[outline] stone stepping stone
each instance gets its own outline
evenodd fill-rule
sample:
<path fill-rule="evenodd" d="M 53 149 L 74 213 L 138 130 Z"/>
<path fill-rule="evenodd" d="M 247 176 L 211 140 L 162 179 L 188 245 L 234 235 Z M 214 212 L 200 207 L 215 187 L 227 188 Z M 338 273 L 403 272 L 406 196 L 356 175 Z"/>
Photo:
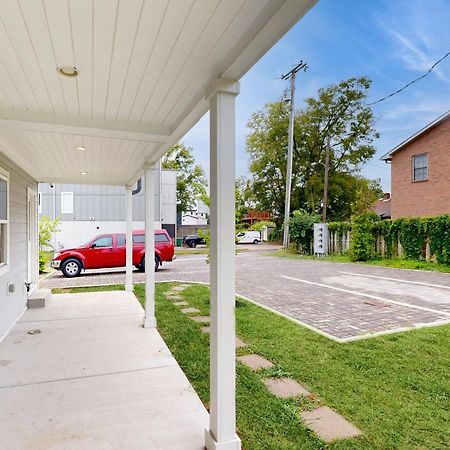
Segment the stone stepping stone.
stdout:
<path fill-rule="evenodd" d="M 210 327 L 209 326 L 205 326 L 201 328 L 201 332 L 206 333 L 208 333 L 209 335 L 210 331 Z"/>
<path fill-rule="evenodd" d="M 209 323 L 210 321 L 210 317 L 208 316 L 189 316 L 190 319 L 197 322 L 202 323 Z"/>
<path fill-rule="evenodd" d="M 184 301 L 176 301 L 178 302 L 173 302 L 174 305 L 179 306 L 187 306 L 188 304 L 188 302 Z"/>
<path fill-rule="evenodd" d="M 189 308 L 184 308 L 180 310 L 183 314 L 195 314 L 200 313 L 200 310 L 196 308 L 192 307 L 187 307 Z"/>
<path fill-rule="evenodd" d="M 296 381 L 290 378 L 285 377 L 281 378 L 270 378 L 263 380 L 264 383 L 271 393 L 281 398 L 285 398 L 296 397 L 301 395 L 306 396 L 310 395 L 309 391 Z"/>
<path fill-rule="evenodd" d="M 245 355 L 237 357 L 238 361 L 239 361 L 250 368 L 254 371 L 256 371 L 262 369 L 273 367 L 273 363 L 270 361 L 259 355 L 253 354 L 249 355 Z"/>
<path fill-rule="evenodd" d="M 236 337 L 236 341 L 235 346 L 237 348 L 243 348 L 247 346 L 248 345 L 244 342 L 238 337 Z"/>
<path fill-rule="evenodd" d="M 179 292 L 181 292 L 185 290 L 188 286 L 182 285 L 178 286 L 176 286 L 172 288 L 172 291 Z"/>
<path fill-rule="evenodd" d="M 300 413 L 300 415 L 307 426 L 313 430 L 320 438 L 326 442 L 331 442 L 335 440 L 341 440 L 356 437 L 362 435 L 362 432 L 340 415 L 331 409 L 325 406 L 309 411 L 304 411 Z"/>

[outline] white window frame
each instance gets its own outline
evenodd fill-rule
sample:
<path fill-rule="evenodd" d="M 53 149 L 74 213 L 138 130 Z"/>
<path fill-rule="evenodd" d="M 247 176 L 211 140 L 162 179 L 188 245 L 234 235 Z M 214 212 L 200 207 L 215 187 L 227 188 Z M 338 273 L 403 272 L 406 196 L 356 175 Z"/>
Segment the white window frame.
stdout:
<path fill-rule="evenodd" d="M 38 192 L 38 198 L 37 196 L 38 206 L 38 214 L 42 214 L 42 192 Z"/>
<path fill-rule="evenodd" d="M 418 183 L 428 181 L 429 177 L 429 163 L 428 152 L 412 155 L 411 161 L 412 177 L 412 182 L 414 183 Z M 421 157 L 423 156 L 427 157 L 426 158 L 426 178 L 422 179 L 416 179 L 415 176 L 415 160 L 417 157 Z M 419 168 L 422 169 L 424 168 Z"/>
<path fill-rule="evenodd" d="M 0 261 L 0 276 L 1 276 L 9 271 L 10 261 L 10 225 L 9 227 L 10 221 L 10 173 L 1 167 L 0 168 L 0 179 L 4 180 L 7 184 L 6 215 L 6 220 L 0 220 L 0 224 L 6 225 L 6 255 L 5 262 L 1 263 Z"/>
<path fill-rule="evenodd" d="M 74 210 L 73 193 L 74 192 L 61 192 L 61 214 L 73 214 Z M 71 210 L 65 210 L 64 205 L 64 198 L 65 196 L 69 196 L 71 200 Z"/>

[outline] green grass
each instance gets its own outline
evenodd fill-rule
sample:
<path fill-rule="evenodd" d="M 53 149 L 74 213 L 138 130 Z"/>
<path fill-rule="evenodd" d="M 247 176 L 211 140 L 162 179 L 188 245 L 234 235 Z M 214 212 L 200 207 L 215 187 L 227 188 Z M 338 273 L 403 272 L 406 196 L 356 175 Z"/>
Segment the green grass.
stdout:
<path fill-rule="evenodd" d="M 238 431 L 246 450 L 287 450 L 310 449 L 357 450 L 375 449 L 386 450 L 399 449 L 404 450 L 447 449 L 450 441 L 450 379 L 450 325 L 422 329 L 343 344 L 339 344 L 244 300 L 238 298 L 236 311 L 237 333 L 249 345 L 237 353 L 258 353 L 274 362 L 275 368 L 255 373 L 238 363 L 237 370 L 237 419 Z M 156 288 L 156 311 L 159 331 L 204 403 L 208 407 L 209 391 L 209 336 L 200 331 L 201 325 L 189 320 L 163 295 L 174 283 L 159 283 Z M 298 411 L 319 405 L 327 405 L 339 412 L 363 431 L 363 437 L 326 444 L 305 427 L 298 418 Z M 266 376 L 287 376 L 295 378 L 315 395 L 309 399 L 280 400 L 268 392 L 261 380 Z M 205 315 L 209 314 L 209 289 L 202 285 L 192 285 L 181 293 L 182 298 Z M 70 289 L 71 292 L 124 289 L 120 285 L 114 286 Z M 135 285 L 135 292 L 141 303 L 144 304 L 144 285 Z"/>
<path fill-rule="evenodd" d="M 110 291 L 123 290 L 125 289 L 124 285 L 107 285 L 103 286 L 96 286 L 84 287 L 62 288 L 53 288 L 52 291 L 53 294 L 66 293 L 80 293 L 89 292 Z"/>
<path fill-rule="evenodd" d="M 409 260 L 396 258 L 390 259 L 375 259 L 364 262 L 357 262 L 351 261 L 349 255 L 329 255 L 325 257 L 319 257 L 308 255 L 300 255 L 282 249 L 272 252 L 263 254 L 263 256 L 271 256 L 285 258 L 302 259 L 322 261 L 369 265 L 414 270 L 418 270 L 433 271 L 445 273 L 450 273 L 450 266 L 419 260 Z"/>

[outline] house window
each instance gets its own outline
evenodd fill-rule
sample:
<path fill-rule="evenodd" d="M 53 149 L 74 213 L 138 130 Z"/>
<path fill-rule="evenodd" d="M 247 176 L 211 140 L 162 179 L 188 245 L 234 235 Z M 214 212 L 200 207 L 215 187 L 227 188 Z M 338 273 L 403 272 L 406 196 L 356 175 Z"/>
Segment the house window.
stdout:
<path fill-rule="evenodd" d="M 426 181 L 428 178 L 428 154 L 419 154 L 421 155 L 416 155 L 412 157 L 413 173 L 413 182 L 420 181 Z"/>
<path fill-rule="evenodd" d="M 9 251 L 9 173 L 0 167 L 0 275 L 6 268 L 8 263 Z"/>
<path fill-rule="evenodd" d="M 61 214 L 73 214 L 73 192 L 61 192 Z"/>
<path fill-rule="evenodd" d="M 42 214 L 42 193 L 40 192 L 38 192 L 38 213 L 41 214 Z"/>

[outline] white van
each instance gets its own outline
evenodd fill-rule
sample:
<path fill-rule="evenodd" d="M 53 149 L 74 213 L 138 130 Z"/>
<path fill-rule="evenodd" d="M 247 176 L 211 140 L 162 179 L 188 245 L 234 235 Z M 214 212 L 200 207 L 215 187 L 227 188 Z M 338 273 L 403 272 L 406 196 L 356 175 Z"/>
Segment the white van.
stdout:
<path fill-rule="evenodd" d="M 250 243 L 257 244 L 261 242 L 261 236 L 259 231 L 246 231 L 244 232 L 239 232 L 236 236 L 236 243 L 241 244 L 246 244 Z"/>

